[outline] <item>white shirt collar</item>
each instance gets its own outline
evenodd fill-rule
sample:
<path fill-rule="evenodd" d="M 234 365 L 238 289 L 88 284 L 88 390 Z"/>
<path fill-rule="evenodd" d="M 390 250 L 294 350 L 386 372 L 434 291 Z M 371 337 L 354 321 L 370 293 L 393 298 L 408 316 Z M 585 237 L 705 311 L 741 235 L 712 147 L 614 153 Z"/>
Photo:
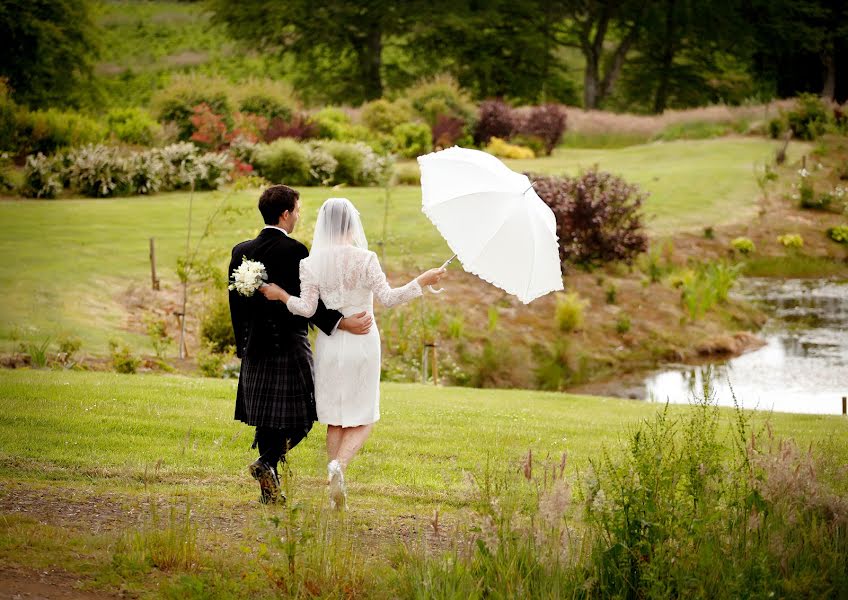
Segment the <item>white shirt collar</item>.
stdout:
<path fill-rule="evenodd" d="M 267 229 L 275 229 L 282 232 L 287 236 L 289 235 L 287 231 L 277 226 L 271 225 L 265 225 L 262 230 Z"/>

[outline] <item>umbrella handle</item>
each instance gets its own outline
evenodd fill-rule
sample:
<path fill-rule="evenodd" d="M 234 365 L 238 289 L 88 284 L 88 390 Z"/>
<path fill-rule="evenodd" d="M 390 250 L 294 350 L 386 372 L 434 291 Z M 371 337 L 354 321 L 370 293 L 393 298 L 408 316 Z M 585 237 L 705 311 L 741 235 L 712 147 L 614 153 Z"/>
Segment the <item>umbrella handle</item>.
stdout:
<path fill-rule="evenodd" d="M 435 289 L 431 284 L 428 288 L 432 294 L 440 294 L 447 290 L 443 288 Z M 453 260 L 458 257 L 455 253 L 451 258 L 446 261 L 440 268 L 446 268 Z"/>

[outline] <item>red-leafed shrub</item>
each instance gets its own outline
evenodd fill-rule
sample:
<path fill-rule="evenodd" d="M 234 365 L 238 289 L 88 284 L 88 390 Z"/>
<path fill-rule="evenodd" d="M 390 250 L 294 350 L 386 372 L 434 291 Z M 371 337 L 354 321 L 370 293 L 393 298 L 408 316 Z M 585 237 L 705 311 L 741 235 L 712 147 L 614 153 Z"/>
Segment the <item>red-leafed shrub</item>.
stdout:
<path fill-rule="evenodd" d="M 223 117 L 215 113 L 211 107 L 206 103 L 202 103 L 192 108 L 193 114 L 190 120 L 194 131 L 191 136 L 190 140 L 207 149 L 217 150 L 223 147 L 227 142 L 229 138 L 227 125 Z"/>
<path fill-rule="evenodd" d="M 621 261 L 629 263 L 647 248 L 647 236 L 643 228 L 641 206 L 647 196 L 638 186 L 625 182 L 622 178 L 595 168 L 573 178 L 565 177 L 530 176 L 537 193 L 553 211 L 556 218 L 561 258 L 572 263 L 591 266 L 606 262 Z"/>
<path fill-rule="evenodd" d="M 465 121 L 461 118 L 448 115 L 438 115 L 432 129 L 433 146 L 437 149 L 441 149 L 450 147 L 456 144 L 465 134 Z"/>
<path fill-rule="evenodd" d="M 299 140 L 303 140 L 317 138 L 319 134 L 319 126 L 305 115 L 301 114 L 296 114 L 288 121 L 278 118 L 273 118 L 265 133 L 265 141 L 270 142 L 283 137 L 292 138 Z"/>
<path fill-rule="evenodd" d="M 528 136 L 536 137 L 544 143 L 545 153 L 549 155 L 561 140 L 566 130 L 566 112 L 564 108 L 555 104 L 547 104 L 531 108 L 526 117 L 516 124 L 516 132 Z"/>
<path fill-rule="evenodd" d="M 493 136 L 507 141 L 516 130 L 516 116 L 512 107 L 500 100 L 487 100 L 480 105 L 478 121 L 474 130 L 474 142 L 479 146 L 486 145 Z"/>

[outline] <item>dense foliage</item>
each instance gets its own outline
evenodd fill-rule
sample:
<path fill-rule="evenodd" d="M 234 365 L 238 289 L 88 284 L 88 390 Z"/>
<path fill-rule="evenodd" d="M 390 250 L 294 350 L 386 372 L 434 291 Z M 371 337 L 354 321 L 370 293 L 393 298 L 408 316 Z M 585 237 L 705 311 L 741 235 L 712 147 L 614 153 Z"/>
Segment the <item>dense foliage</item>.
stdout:
<path fill-rule="evenodd" d="M 531 176 L 536 191 L 555 214 L 562 260 L 589 266 L 605 262 L 618 261 L 630 262 L 647 249 L 647 236 L 643 226 L 641 206 L 647 196 L 637 187 L 612 174 L 592 169 L 574 177 L 561 177 Z"/>

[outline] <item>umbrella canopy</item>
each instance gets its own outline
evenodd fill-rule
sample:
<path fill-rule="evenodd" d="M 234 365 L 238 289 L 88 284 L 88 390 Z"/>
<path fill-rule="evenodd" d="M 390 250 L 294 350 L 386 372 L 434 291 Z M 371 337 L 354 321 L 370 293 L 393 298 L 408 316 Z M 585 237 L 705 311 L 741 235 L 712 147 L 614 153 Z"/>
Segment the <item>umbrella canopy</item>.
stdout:
<path fill-rule="evenodd" d="M 457 147 L 451 148 L 419 157 L 421 176 L 423 211 L 437 228 L 466 270 L 516 296 L 526 304 L 543 295 L 563 288 L 554 214 L 536 193 L 527 177 L 511 170 L 497 158 L 485 152 Z"/>

